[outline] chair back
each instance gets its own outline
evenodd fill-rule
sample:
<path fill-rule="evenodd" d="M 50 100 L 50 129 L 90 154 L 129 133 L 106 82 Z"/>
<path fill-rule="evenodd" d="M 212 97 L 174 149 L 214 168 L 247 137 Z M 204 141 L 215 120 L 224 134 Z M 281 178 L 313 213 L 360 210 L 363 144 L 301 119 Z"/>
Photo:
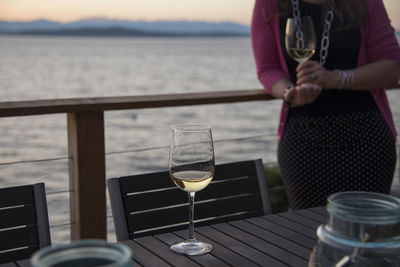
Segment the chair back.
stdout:
<path fill-rule="evenodd" d="M 116 233 L 118 241 L 132 238 L 188 228 L 188 194 L 177 187 L 170 179 L 169 171 L 159 172 L 108 179 L 107 183 Z M 195 207 L 194 213 L 196 226 L 207 225 L 215 223 L 269 214 L 271 210 L 262 161 L 262 159 L 216 165 L 213 181 L 207 187 L 196 194 Z"/>
<path fill-rule="evenodd" d="M 16 262 L 22 260 L 29 259 L 32 254 L 36 251 L 51 244 L 45 189 L 44 183 L 20 186 L 4 188 L 0 188 L 0 263 Z"/>

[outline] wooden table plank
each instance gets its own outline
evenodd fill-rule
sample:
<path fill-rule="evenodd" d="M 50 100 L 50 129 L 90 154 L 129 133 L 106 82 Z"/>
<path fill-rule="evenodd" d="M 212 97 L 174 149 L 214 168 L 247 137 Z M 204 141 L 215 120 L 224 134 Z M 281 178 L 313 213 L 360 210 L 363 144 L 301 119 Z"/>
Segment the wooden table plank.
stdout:
<path fill-rule="evenodd" d="M 122 243 L 128 246 L 131 250 L 132 254 L 132 258 L 140 264 L 144 266 L 171 266 L 166 262 L 161 259 L 156 255 L 157 251 L 153 249 L 154 253 L 153 253 L 139 245 L 136 241 L 128 240 L 120 241 L 120 243 Z"/>
<path fill-rule="evenodd" d="M 260 217 L 255 217 L 257 218 L 253 218 L 246 220 L 249 222 L 267 230 L 272 229 L 275 234 L 280 236 L 293 242 L 301 245 L 311 250 L 314 246 L 315 245 L 315 241 L 314 239 L 307 236 L 302 235 L 297 232 L 282 226 L 282 225 L 266 220 Z"/>
<path fill-rule="evenodd" d="M 258 266 L 258 265 L 254 263 L 240 255 L 220 244 L 211 240 L 205 236 L 200 234 L 196 230 L 196 237 L 201 241 L 205 242 L 210 243 L 213 245 L 213 249 L 211 252 L 211 254 L 220 259 L 229 265 L 232 266 L 243 267 L 241 266 L 251 267 Z"/>
<path fill-rule="evenodd" d="M 193 261 L 189 258 L 181 255 L 176 254 L 170 250 L 169 245 L 168 245 L 152 236 L 148 236 L 139 238 L 135 239 L 135 241 L 147 249 L 157 254 L 159 258 L 173 266 L 200 266 Z M 176 236 L 177 241 L 182 241 L 182 239 Z"/>
<path fill-rule="evenodd" d="M 306 209 L 308 210 L 327 217 L 328 215 L 328 211 L 327 213 L 326 207 L 318 207 L 314 208 Z"/>
<path fill-rule="evenodd" d="M 177 254 L 171 251 L 173 253 L 168 253 L 175 257 L 191 259 L 190 260 L 197 263 L 202 266 L 218 267 L 229 266 L 226 263 L 215 257 L 210 253 L 204 255 L 194 256 L 186 256 Z M 169 246 L 181 241 L 183 241 L 187 236 L 187 231 L 180 231 L 175 234 L 169 233 L 157 235 L 156 237 L 164 242 Z M 177 266 L 188 266 L 188 264 L 175 263 L 172 265 Z"/>
<path fill-rule="evenodd" d="M 139 266 L 137 267 L 142 267 L 143 265 L 132 259 L 133 265 L 134 267 Z"/>
<path fill-rule="evenodd" d="M 315 231 L 320 224 L 320 223 L 316 221 L 311 219 L 304 216 L 302 216 L 296 213 L 292 212 L 293 213 L 285 213 L 278 215 L 280 216 L 297 223 L 305 226 L 310 227 Z"/>
<path fill-rule="evenodd" d="M 235 227 L 229 224 L 219 224 L 211 226 L 214 228 L 237 239 L 250 246 L 279 261 L 285 265 L 294 266 L 308 266 L 308 261 L 293 254 L 288 251 L 266 241 L 262 239 L 257 236 L 250 234 Z"/>
<path fill-rule="evenodd" d="M 228 235 L 217 230 L 213 227 L 207 227 L 200 227 L 198 230 L 201 234 L 208 237 L 214 241 L 218 243 L 240 255 L 250 260 L 259 265 L 264 266 L 288 266 L 270 256 L 265 254 L 258 250 L 254 248 L 249 246 L 241 241 L 234 238 Z"/>
<path fill-rule="evenodd" d="M 257 226 L 246 221 L 241 220 L 237 221 L 230 223 L 230 224 L 238 228 L 262 239 L 282 249 L 284 249 L 295 255 L 296 255 L 308 261 L 310 253 L 310 249 L 299 244 L 293 242 L 289 239 L 284 238 L 278 235 L 263 228 Z M 269 229 L 272 231 L 275 229 Z"/>
<path fill-rule="evenodd" d="M 264 216 L 263 218 L 272 222 L 274 222 L 294 231 L 300 234 L 316 239 L 315 230 L 317 230 L 311 227 L 305 226 L 297 223 L 279 215 L 271 215 L 269 216 Z"/>
<path fill-rule="evenodd" d="M 320 214 L 316 213 L 311 210 L 302 210 L 300 211 L 294 211 L 294 213 L 304 217 L 306 217 L 315 221 L 321 224 L 326 224 L 328 219 L 327 217 Z"/>

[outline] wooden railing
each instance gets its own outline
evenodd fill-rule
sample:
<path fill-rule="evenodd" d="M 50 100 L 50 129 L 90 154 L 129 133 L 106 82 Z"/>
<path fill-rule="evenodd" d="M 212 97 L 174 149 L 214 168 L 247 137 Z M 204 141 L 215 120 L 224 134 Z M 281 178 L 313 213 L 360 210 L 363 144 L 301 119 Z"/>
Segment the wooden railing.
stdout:
<path fill-rule="evenodd" d="M 69 161 L 71 239 L 80 239 L 95 238 L 106 239 L 106 203 L 105 180 L 105 153 L 104 130 L 104 111 L 130 109 L 139 109 L 225 103 L 241 102 L 273 99 L 261 89 L 255 90 L 227 91 L 200 93 L 193 93 L 158 95 L 88 98 L 40 100 L 5 102 L 0 102 L 0 117 L 6 117 L 63 113 L 67 114 L 68 147 Z"/>

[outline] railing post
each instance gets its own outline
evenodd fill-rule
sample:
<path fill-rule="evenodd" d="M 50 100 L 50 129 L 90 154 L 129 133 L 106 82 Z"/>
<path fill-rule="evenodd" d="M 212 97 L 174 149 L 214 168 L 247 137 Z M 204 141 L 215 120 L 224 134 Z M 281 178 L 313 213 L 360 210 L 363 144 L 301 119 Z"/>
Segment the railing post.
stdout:
<path fill-rule="evenodd" d="M 71 240 L 92 238 L 101 239 L 106 239 L 106 203 L 105 180 L 105 156 L 104 133 L 104 117 L 103 112 L 83 112 L 79 113 L 67 113 L 68 140 L 70 188 L 71 190 L 70 197 L 71 233 Z"/>

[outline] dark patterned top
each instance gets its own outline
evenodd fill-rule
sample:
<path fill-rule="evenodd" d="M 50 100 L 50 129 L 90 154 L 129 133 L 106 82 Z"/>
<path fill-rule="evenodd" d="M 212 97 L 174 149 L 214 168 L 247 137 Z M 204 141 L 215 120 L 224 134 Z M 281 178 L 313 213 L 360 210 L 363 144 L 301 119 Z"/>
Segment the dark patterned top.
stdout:
<path fill-rule="evenodd" d="M 369 91 L 341 90 L 323 90 L 321 94 L 314 103 L 293 109 L 289 113 L 289 117 L 295 113 L 319 115 L 329 115 L 340 114 L 374 108 L 376 105 Z M 343 70 L 356 68 L 361 42 L 361 33 L 359 28 L 344 30 L 338 30 L 339 24 L 338 19 L 334 18 L 332 25 L 330 37 L 330 43 L 328 51 L 328 56 L 324 67 L 329 70 L 339 69 Z M 301 16 L 311 16 L 314 23 L 317 39 L 317 47 L 316 52 L 310 60 L 319 61 L 319 56 L 320 46 L 325 21 L 326 6 L 322 4 L 313 4 L 299 1 L 301 13 Z M 288 56 L 285 47 L 285 30 L 286 18 L 281 18 L 280 23 L 281 43 L 282 47 L 289 71 L 291 75 L 292 81 L 296 82 L 296 68 L 298 63 Z"/>

